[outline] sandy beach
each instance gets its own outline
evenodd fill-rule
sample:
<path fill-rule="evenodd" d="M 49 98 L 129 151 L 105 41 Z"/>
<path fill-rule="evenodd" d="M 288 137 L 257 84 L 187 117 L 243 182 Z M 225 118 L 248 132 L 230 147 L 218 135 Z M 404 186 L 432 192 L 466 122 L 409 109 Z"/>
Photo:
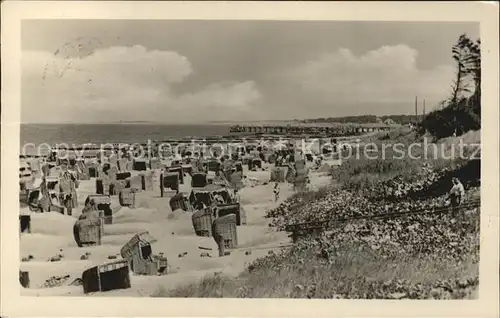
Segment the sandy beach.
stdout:
<path fill-rule="evenodd" d="M 268 225 L 268 220 L 264 218 L 266 210 L 272 208 L 293 194 L 292 184 L 282 183 L 279 202 L 274 202 L 272 183 L 266 183 L 270 180 L 269 164 L 265 164 L 266 171 L 243 171 L 247 177 L 256 179 L 260 185 L 247 186 L 240 191 L 241 205 L 247 216 L 247 224 L 238 226 L 238 248 L 230 251 L 231 255 L 219 257 L 216 243 L 213 238 L 195 236 L 190 213 L 180 210 L 172 211 L 169 204 L 169 197 L 160 197 L 159 191 L 142 191 L 136 194 L 136 208 L 119 207 L 117 196 L 112 196 L 112 204 L 117 210 L 113 217 L 113 224 L 105 225 L 101 246 L 79 248 L 74 241 L 72 227 L 80 214 L 88 195 L 95 193 L 95 179 L 82 181 L 77 189 L 79 206 L 72 216 L 64 215 L 55 212 L 31 213 L 31 233 L 21 233 L 20 257 L 34 257 L 29 261 L 21 261 L 20 270 L 29 272 L 30 280 L 30 288 L 21 288 L 21 295 L 40 296 L 52 296 L 84 295 L 82 286 L 70 285 L 74 280 L 80 278 L 85 269 L 116 260 L 107 257 L 115 257 L 121 260 L 120 249 L 135 233 L 146 230 L 158 241 L 152 244 L 153 253 L 163 253 L 168 259 L 168 274 L 163 276 L 141 276 L 130 273 L 131 288 L 106 292 L 87 294 L 97 296 L 148 296 L 160 288 L 169 289 L 195 281 L 201 277 L 219 272 L 231 275 L 236 275 L 243 271 L 248 263 L 267 254 L 271 250 L 288 245 L 291 241 L 285 232 L 274 232 Z M 316 188 L 329 183 L 331 178 L 323 174 L 312 171 L 310 188 Z M 44 282 L 52 276 L 66 276 L 70 276 L 62 286 L 43 288 Z M 191 192 L 189 175 L 181 187 L 180 192 Z M 50 258 L 59 254 L 63 255 L 62 260 L 50 262 Z M 208 252 L 212 257 L 200 257 L 202 252 Z M 79 259 L 86 253 L 90 253 L 88 259 L 84 260 Z"/>

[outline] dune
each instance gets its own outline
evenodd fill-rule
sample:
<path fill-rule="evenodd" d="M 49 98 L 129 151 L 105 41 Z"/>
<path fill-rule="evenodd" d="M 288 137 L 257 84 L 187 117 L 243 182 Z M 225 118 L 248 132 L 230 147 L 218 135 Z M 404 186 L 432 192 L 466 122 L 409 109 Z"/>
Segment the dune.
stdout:
<path fill-rule="evenodd" d="M 105 225 L 101 246 L 79 248 L 74 241 L 72 227 L 80 214 L 87 196 L 95 192 L 95 180 L 82 181 L 77 189 L 79 206 L 70 217 L 55 212 L 43 213 L 32 213 L 32 233 L 21 233 L 20 254 L 21 258 L 31 256 L 30 261 L 21 261 L 19 269 L 30 272 L 30 288 L 22 288 L 21 294 L 33 296 L 83 296 L 82 287 L 68 285 L 83 274 L 85 269 L 121 258 L 120 249 L 136 232 L 147 231 L 158 241 L 152 244 L 153 254 L 164 253 L 169 263 L 168 274 L 163 276 L 142 276 L 130 274 L 132 287 L 128 289 L 89 294 L 93 296 L 148 296 L 160 288 L 170 289 L 193 281 L 216 272 L 237 275 L 252 261 L 267 254 L 270 249 L 278 248 L 291 242 L 286 233 L 272 231 L 265 216 L 266 210 L 271 209 L 294 193 L 290 184 L 281 184 L 280 200 L 274 203 L 273 187 L 275 183 L 269 183 L 270 170 L 267 164 L 267 171 L 244 171 L 248 177 L 259 180 L 259 185 L 243 188 L 240 192 L 241 204 L 247 216 L 247 224 L 238 227 L 238 248 L 230 251 L 230 256 L 218 257 L 217 246 L 213 238 L 195 236 L 190 213 L 178 210 L 172 211 L 169 204 L 169 198 L 162 198 L 157 191 L 143 191 L 136 194 L 136 208 L 121 207 L 116 209 L 113 218 L 113 224 Z M 44 282 L 52 276 L 65 276 L 70 275 L 62 287 L 43 288 Z M 311 172 L 311 188 L 328 184 L 330 178 Z M 190 181 L 187 177 L 180 190 L 189 194 L 190 188 Z M 49 261 L 50 257 L 62 255 L 61 260 Z M 112 205 L 118 207 L 118 199 L 114 195 Z M 201 253 L 208 253 L 211 257 L 201 257 Z M 252 254 L 245 255 L 250 249 Z M 87 253 L 87 259 L 81 259 Z"/>

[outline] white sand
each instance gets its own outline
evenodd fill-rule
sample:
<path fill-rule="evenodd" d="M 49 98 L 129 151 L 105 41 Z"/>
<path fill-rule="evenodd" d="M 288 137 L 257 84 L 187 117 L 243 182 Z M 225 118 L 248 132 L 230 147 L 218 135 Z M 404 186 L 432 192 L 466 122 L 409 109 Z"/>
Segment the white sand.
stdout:
<path fill-rule="evenodd" d="M 247 216 L 247 224 L 238 227 L 238 249 L 232 250 L 230 256 L 218 257 L 217 247 L 213 238 L 197 237 L 192 226 L 191 213 L 179 211 L 171 211 L 168 198 L 161 198 L 157 192 L 145 191 L 136 194 L 136 209 L 121 208 L 114 215 L 113 225 L 105 225 L 105 234 L 101 246 L 78 248 L 73 238 L 72 226 L 82 210 L 86 196 L 95 192 L 95 180 L 82 181 L 78 190 L 80 206 L 74 212 L 73 216 L 62 215 L 54 212 L 32 214 L 32 234 L 21 234 L 20 257 L 34 256 L 30 262 L 20 262 L 21 271 L 29 271 L 31 288 L 21 288 L 21 294 L 34 296 L 73 295 L 83 295 L 82 286 L 67 286 L 48 288 L 41 288 L 44 282 L 52 276 L 61 276 L 70 275 L 69 283 L 81 277 L 82 272 L 90 267 L 112 261 L 107 256 L 114 255 L 119 258 L 120 249 L 137 231 L 146 230 L 159 241 L 152 245 L 154 254 L 163 252 L 169 263 L 169 274 L 162 276 L 139 276 L 131 273 L 131 288 L 91 294 L 95 296 L 148 296 L 160 287 L 168 289 L 197 280 L 201 277 L 222 271 L 228 274 L 236 275 L 242 271 L 248 263 L 267 254 L 271 248 L 291 242 L 285 232 L 274 232 L 268 226 L 268 220 L 264 218 L 266 211 L 276 206 L 273 197 L 273 183 L 245 188 L 240 191 L 241 202 Z M 325 185 L 330 181 L 329 177 L 311 172 L 311 188 Z M 270 175 L 270 171 L 245 171 L 245 175 L 268 182 Z M 282 184 L 280 202 L 292 194 L 292 185 Z M 63 253 L 64 257 L 61 261 L 49 262 L 49 258 Z M 189 193 L 189 176 L 180 190 Z M 200 257 L 202 252 L 209 252 L 212 258 Z M 91 253 L 88 260 L 79 260 L 87 252 Z M 113 205 L 118 206 L 117 197 L 113 196 Z M 178 254 L 188 252 L 184 257 L 179 258 Z M 251 255 L 245 255 L 246 250 L 252 250 Z M 210 252 L 199 247 L 212 248 Z"/>

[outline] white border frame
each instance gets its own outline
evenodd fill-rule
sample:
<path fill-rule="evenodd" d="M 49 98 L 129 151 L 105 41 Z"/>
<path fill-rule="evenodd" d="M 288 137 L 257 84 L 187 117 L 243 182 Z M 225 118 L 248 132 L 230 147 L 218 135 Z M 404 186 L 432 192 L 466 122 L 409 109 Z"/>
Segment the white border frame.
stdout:
<path fill-rule="evenodd" d="M 75 313 L 86 316 L 205 316 L 305 317 L 314 316 L 422 316 L 498 317 L 499 281 L 498 259 L 499 249 L 498 222 L 499 200 L 498 122 L 499 118 L 498 77 L 498 3 L 494 2 L 322 2 L 252 2 L 108 2 L 104 1 L 76 2 L 8 1 L 2 3 L 2 140 L 2 168 L 1 269 L 1 315 L 14 316 L 70 316 Z M 191 299 L 100 297 L 21 297 L 17 272 L 19 265 L 19 242 L 17 212 L 17 187 L 8 186 L 18 179 L 18 162 L 20 107 L 20 34 L 21 19 L 55 19 L 228 19 L 281 20 L 355 20 L 390 21 L 479 21 L 482 44 L 483 81 L 482 96 L 483 100 L 482 143 L 482 195 L 480 289 L 480 299 L 475 301 L 430 301 L 338 300 L 212 299 Z"/>

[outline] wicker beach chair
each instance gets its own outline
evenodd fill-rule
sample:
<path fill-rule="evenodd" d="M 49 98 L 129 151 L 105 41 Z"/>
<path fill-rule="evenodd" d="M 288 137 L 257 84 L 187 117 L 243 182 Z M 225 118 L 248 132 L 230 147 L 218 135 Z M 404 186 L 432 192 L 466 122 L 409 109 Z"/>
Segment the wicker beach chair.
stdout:
<path fill-rule="evenodd" d="M 167 191 L 168 187 L 171 191 L 175 191 L 176 195 L 179 191 L 179 176 L 178 172 L 167 172 L 163 174 L 162 173 L 160 180 L 160 185 L 161 197 L 163 197 L 167 195 Z"/>
<path fill-rule="evenodd" d="M 213 221 L 213 236 L 217 243 L 219 241 L 219 237 L 222 236 L 223 240 L 224 248 L 227 249 L 232 249 L 237 248 L 238 244 L 237 234 L 236 215 L 234 214 L 229 214 L 218 218 Z"/>
<path fill-rule="evenodd" d="M 222 217 L 227 215 L 234 214 L 236 217 L 236 225 L 238 226 L 242 224 L 242 218 L 240 212 L 241 212 L 240 205 L 239 203 L 227 203 L 229 204 L 218 205 L 213 209 L 215 209 L 215 213 L 214 214 L 218 217 Z"/>
<path fill-rule="evenodd" d="M 85 294 L 93 292 L 103 292 L 118 289 L 127 289 L 131 287 L 128 260 L 120 260 L 118 261 L 101 265 L 95 266 L 86 270 L 82 274 L 83 290 Z"/>
<path fill-rule="evenodd" d="M 19 215 L 20 227 L 20 233 L 25 233 L 23 232 L 30 233 L 31 233 L 31 216 L 29 215 Z"/>
<path fill-rule="evenodd" d="M 146 231 L 134 235 L 121 249 L 121 256 L 128 261 L 131 271 L 138 275 L 162 275 L 167 274 L 167 265 L 168 267 L 167 259 L 161 255 L 153 255 L 151 244 L 157 241 Z"/>
<path fill-rule="evenodd" d="M 113 211 L 111 207 L 111 199 L 109 195 L 89 195 L 85 201 L 85 205 L 88 206 L 90 202 L 90 200 L 93 200 L 101 218 L 103 219 L 105 225 L 106 224 L 112 224 L 113 222 Z"/>
<path fill-rule="evenodd" d="M 142 177 L 139 175 L 137 176 L 133 176 L 128 178 L 127 181 L 127 185 L 126 187 L 130 188 L 137 192 L 141 191 L 143 187 L 142 181 Z"/>
<path fill-rule="evenodd" d="M 133 170 L 140 171 L 146 171 L 148 165 L 146 160 L 141 159 L 137 159 L 133 161 Z"/>
<path fill-rule="evenodd" d="M 126 179 L 131 177 L 131 173 L 127 171 L 123 172 L 117 172 L 116 175 L 116 180 L 126 180 Z"/>
<path fill-rule="evenodd" d="M 271 173 L 270 180 L 272 182 L 281 182 L 279 183 L 285 182 L 285 176 L 286 168 L 282 167 L 272 167 L 270 175 Z"/>
<path fill-rule="evenodd" d="M 196 172 L 198 173 L 193 173 L 191 181 L 191 187 L 197 187 L 201 188 L 206 186 L 207 184 L 207 177 L 206 173 L 200 172 Z"/>
<path fill-rule="evenodd" d="M 102 229 L 102 224 L 103 220 L 97 216 L 93 218 L 87 218 L 78 220 L 74 225 L 73 230 L 74 237 L 75 241 L 79 247 L 90 246 L 94 246 L 101 245 Z"/>
<path fill-rule="evenodd" d="M 135 208 L 135 204 L 136 194 L 135 190 L 131 188 L 124 188 L 126 189 L 121 189 L 119 193 L 119 203 L 121 206 L 125 206 L 131 208 Z"/>
<path fill-rule="evenodd" d="M 129 169 L 130 167 L 129 160 L 125 158 L 120 158 L 117 163 L 119 171 L 124 172 L 131 170 Z"/>
<path fill-rule="evenodd" d="M 101 178 L 97 178 L 96 181 L 96 194 L 103 195 L 110 195 L 111 180 L 108 177 L 104 176 Z"/>
<path fill-rule="evenodd" d="M 157 158 L 154 158 L 150 159 L 149 163 L 151 164 L 149 165 L 151 170 L 158 169 L 160 169 L 162 165 L 160 160 Z"/>
<path fill-rule="evenodd" d="M 30 287 L 30 283 L 29 272 L 27 271 L 23 271 L 19 270 L 19 281 L 22 287 L 24 288 L 28 288 Z"/>
<path fill-rule="evenodd" d="M 167 167 L 167 172 L 170 173 L 178 173 L 179 177 L 179 182 L 180 184 L 184 184 L 184 174 L 183 169 L 181 165 L 177 165 L 179 166 L 172 166 L 168 168 Z"/>
<path fill-rule="evenodd" d="M 212 224 L 214 219 L 213 212 L 210 208 L 206 208 L 201 210 L 194 212 L 192 216 L 192 221 L 194 230 L 197 236 L 209 237 L 212 236 Z"/>
<path fill-rule="evenodd" d="M 153 172 L 151 171 L 144 171 L 140 173 L 141 183 L 141 189 L 145 191 L 152 191 L 153 189 Z"/>
<path fill-rule="evenodd" d="M 183 173 L 187 174 L 191 176 L 192 176 L 194 170 L 193 165 L 189 164 L 184 164 L 183 163 L 182 168 Z"/>
<path fill-rule="evenodd" d="M 190 203 L 189 198 L 183 193 L 179 193 L 177 194 L 171 198 L 169 203 L 172 211 L 174 211 L 178 209 L 189 212 L 193 212 L 193 208 L 191 204 Z"/>
<path fill-rule="evenodd" d="M 232 188 L 239 190 L 243 188 L 244 187 L 243 180 L 243 174 L 241 171 L 237 171 L 233 173 L 232 173 L 229 180 L 230 183 Z"/>

